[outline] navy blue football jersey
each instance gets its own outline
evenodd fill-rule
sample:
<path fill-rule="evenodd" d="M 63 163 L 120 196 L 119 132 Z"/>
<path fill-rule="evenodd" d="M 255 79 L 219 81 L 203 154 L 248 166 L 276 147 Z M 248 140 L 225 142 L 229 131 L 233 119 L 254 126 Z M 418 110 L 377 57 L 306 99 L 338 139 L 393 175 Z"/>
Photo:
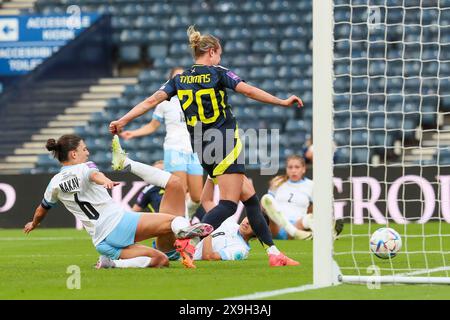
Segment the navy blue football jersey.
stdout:
<path fill-rule="evenodd" d="M 161 204 L 162 197 L 165 191 L 163 188 L 157 186 L 151 185 L 147 185 L 138 196 L 137 199 L 136 204 L 140 206 L 140 207 L 144 209 L 147 208 L 152 212 L 159 212 L 160 202 Z"/>
<path fill-rule="evenodd" d="M 221 66 L 210 66 L 195 64 L 192 67 L 182 73 L 167 81 L 160 89 L 167 93 L 170 99 L 172 96 L 177 95 L 181 103 L 182 108 L 185 116 L 188 129 L 191 133 L 195 125 L 200 121 L 205 129 L 213 127 L 220 127 L 229 117 L 234 118 L 227 100 L 227 95 L 226 88 L 234 90 L 238 83 L 242 81 L 239 76 L 228 69 Z"/>

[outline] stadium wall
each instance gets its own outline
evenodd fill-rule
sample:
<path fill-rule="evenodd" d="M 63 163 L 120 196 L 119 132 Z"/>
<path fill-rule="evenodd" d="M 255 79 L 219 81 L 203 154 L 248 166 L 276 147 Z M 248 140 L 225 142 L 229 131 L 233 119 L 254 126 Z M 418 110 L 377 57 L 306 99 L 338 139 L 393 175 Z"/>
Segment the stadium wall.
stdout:
<path fill-rule="evenodd" d="M 353 216 L 354 224 L 363 224 L 369 217 L 378 223 L 385 223 L 386 217 L 398 223 L 403 223 L 416 217 L 414 222 L 425 223 L 439 216 L 450 224 L 450 169 L 442 167 L 439 176 L 436 168 L 417 167 L 403 168 L 379 168 L 354 167 L 335 169 L 335 216 L 347 218 Z M 38 174 L 34 175 L 0 175 L 0 228 L 22 228 L 32 217 L 36 206 L 41 202 L 43 194 L 52 175 L 48 174 Z M 121 185 L 114 188 L 111 194 L 114 200 L 126 206 L 132 206 L 140 190 L 146 185 L 132 174 L 111 173 L 107 175 L 117 181 L 122 181 Z M 75 218 L 59 203 L 55 208 L 51 210 L 45 220 L 41 223 L 41 227 L 75 227 Z M 259 170 L 249 170 L 248 175 L 252 180 L 260 197 L 265 193 L 271 176 L 261 176 Z M 309 171 L 307 176 L 311 177 L 313 173 Z M 353 177 L 349 181 L 350 171 Z M 320 195 L 316 195 L 315 199 L 320 199 Z M 417 211 L 422 212 L 421 216 Z"/>

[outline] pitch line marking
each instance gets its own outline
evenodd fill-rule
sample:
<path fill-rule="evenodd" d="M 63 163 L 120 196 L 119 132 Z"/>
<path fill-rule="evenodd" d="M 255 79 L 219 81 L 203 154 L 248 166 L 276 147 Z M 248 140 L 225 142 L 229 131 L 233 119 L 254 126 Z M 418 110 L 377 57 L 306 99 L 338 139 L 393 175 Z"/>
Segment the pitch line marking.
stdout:
<path fill-rule="evenodd" d="M 0 241 L 51 241 L 70 240 L 88 240 L 88 238 L 68 237 L 29 237 L 23 236 L 25 237 L 0 237 Z"/>
<path fill-rule="evenodd" d="M 307 284 L 309 285 L 305 285 L 297 287 L 293 287 L 275 290 L 269 291 L 257 292 L 252 294 L 239 296 L 220 299 L 221 300 L 256 300 L 285 294 L 301 292 L 318 289 L 322 288 L 326 288 L 325 287 L 313 285 L 314 284 Z"/>

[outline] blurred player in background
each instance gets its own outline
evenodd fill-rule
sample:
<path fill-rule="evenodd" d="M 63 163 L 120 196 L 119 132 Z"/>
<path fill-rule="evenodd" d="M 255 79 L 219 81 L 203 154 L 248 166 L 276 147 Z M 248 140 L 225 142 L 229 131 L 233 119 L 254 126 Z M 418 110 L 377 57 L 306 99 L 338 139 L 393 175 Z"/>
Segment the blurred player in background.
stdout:
<path fill-rule="evenodd" d="M 311 238 L 312 233 L 310 224 L 312 215 L 313 189 L 313 182 L 309 179 L 305 177 L 306 169 L 305 161 L 303 157 L 296 155 L 290 155 L 286 161 L 286 174 L 274 177 L 270 182 L 269 193 L 263 196 L 261 202 L 263 207 L 273 223 L 270 224 L 272 233 L 275 238 L 284 240 L 293 239 Z M 306 235 L 298 230 L 308 230 L 309 236 Z"/>
<path fill-rule="evenodd" d="M 313 181 L 305 177 L 306 169 L 305 159 L 301 156 L 297 155 L 290 155 L 286 161 L 286 174 L 274 177 L 270 182 L 269 193 L 263 196 L 261 200 L 262 205 L 265 211 L 272 221 L 270 225 L 273 236 L 277 239 L 311 239 L 313 234 Z M 337 220 L 335 227 L 335 237 L 341 232 L 343 227 L 342 220 Z"/>
<path fill-rule="evenodd" d="M 236 120 L 227 101 L 226 87 L 260 102 L 288 107 L 297 104 L 302 107 L 302 101 L 296 95 L 284 100 L 278 98 L 262 90 L 247 84 L 231 71 L 219 65 L 221 59 L 222 49 L 219 39 L 211 35 L 202 35 L 191 26 L 188 30 L 189 41 L 195 61 L 191 68 L 169 80 L 156 92 L 151 96 L 137 105 L 119 120 L 110 122 L 110 132 L 114 134 L 120 133 L 129 122 L 145 113 L 163 101 L 177 95 L 180 100 L 185 116 L 188 130 L 191 136 L 191 143 L 203 167 L 212 178 L 216 180 L 220 188 L 220 202 L 205 216 L 204 221 L 217 228 L 222 222 L 235 213 L 239 199 L 244 203 L 249 221 L 258 238 L 264 243 L 269 259 L 269 266 L 299 265 L 299 263 L 289 258 L 279 251 L 273 242 L 272 236 L 262 214 L 259 201 L 255 191 L 245 175 L 245 169 L 241 143 Z M 216 150 L 214 159 L 205 154 L 205 150 Z M 211 139 L 211 135 L 218 132 L 222 135 L 219 139 Z M 186 247 L 190 242 L 186 241 Z"/>
<path fill-rule="evenodd" d="M 156 108 L 153 114 L 151 122 L 136 130 L 124 131 L 120 133 L 121 137 L 127 140 L 143 136 L 150 135 L 158 129 L 163 122 L 166 127 L 166 134 L 164 142 L 164 162 L 165 170 L 181 178 L 185 188 L 189 193 L 187 208 L 189 215 L 192 216 L 195 211 L 199 206 L 203 183 L 203 169 L 200 164 L 198 157 L 193 151 L 191 146 L 189 133 L 186 128 L 185 118 L 179 100 L 177 96 L 173 96 L 169 101 L 162 101 Z M 176 67 L 171 70 L 170 79 L 184 72 L 182 68 Z"/>
<path fill-rule="evenodd" d="M 91 237 L 96 250 L 102 255 L 96 267 L 100 268 L 109 267 L 125 268 L 136 267 L 160 267 L 169 266 L 168 258 L 161 251 L 136 243 L 153 237 L 168 234 L 174 234 L 179 238 L 207 235 L 212 231 L 212 227 L 203 223 L 192 226 L 186 218 L 172 215 L 159 213 L 151 214 L 144 214 L 126 211 L 119 205 L 114 202 L 106 189 L 111 189 L 120 183 L 111 180 L 98 170 L 94 162 L 88 162 L 89 152 L 81 137 L 74 135 L 63 135 L 56 141 L 50 138 L 47 142 L 46 147 L 60 163 L 62 167 L 59 173 L 52 178 L 46 190 L 41 204 L 36 208 L 33 220 L 25 225 L 24 232 L 27 234 L 36 228 L 44 218 L 50 209 L 59 201 L 75 216 L 82 222 L 84 227 Z M 133 161 L 134 173 L 149 183 L 154 182 L 157 175 L 163 185 L 169 190 L 172 186 L 177 187 L 177 179 L 165 172 L 159 173 L 156 168 Z M 195 267 L 190 259 L 182 262 L 188 267 Z"/>

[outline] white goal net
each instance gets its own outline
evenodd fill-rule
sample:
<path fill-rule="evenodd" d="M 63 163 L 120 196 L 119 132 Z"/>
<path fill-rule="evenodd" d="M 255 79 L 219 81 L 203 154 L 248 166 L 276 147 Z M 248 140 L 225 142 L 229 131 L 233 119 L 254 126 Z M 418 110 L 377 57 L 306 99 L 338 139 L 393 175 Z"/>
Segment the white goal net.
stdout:
<path fill-rule="evenodd" d="M 347 281 L 367 281 L 366 276 L 382 276 L 377 280 L 389 282 L 450 283 L 450 0 L 335 0 L 333 8 L 334 17 L 333 56 L 334 71 L 333 94 L 333 132 L 335 147 L 334 160 L 334 215 L 345 219 L 345 230 L 334 243 L 334 257 Z M 379 259 L 369 250 L 369 239 L 374 231 L 385 226 L 395 229 L 401 235 L 402 247 L 395 258 Z"/>

